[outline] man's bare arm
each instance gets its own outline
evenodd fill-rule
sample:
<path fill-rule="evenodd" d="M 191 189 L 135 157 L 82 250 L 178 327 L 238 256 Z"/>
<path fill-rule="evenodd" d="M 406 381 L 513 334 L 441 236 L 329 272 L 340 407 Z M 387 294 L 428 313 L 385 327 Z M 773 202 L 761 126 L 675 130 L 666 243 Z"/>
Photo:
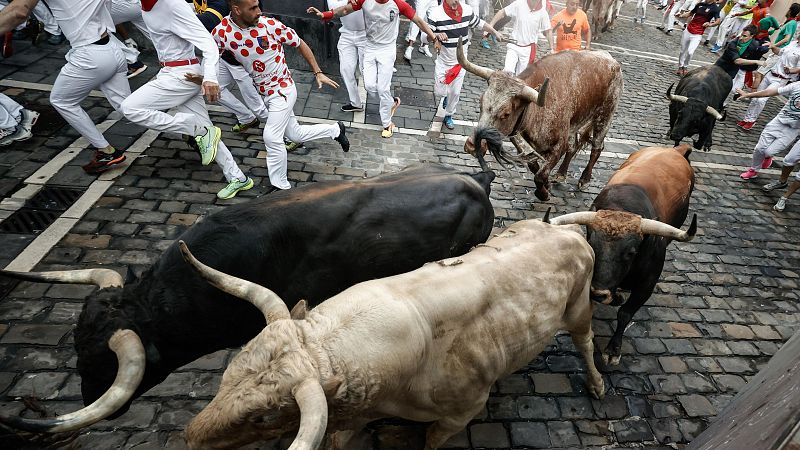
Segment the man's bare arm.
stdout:
<path fill-rule="evenodd" d="M 11 31 L 19 25 L 26 21 L 39 0 L 14 0 L 0 12 L 0 33 L 5 33 Z"/>

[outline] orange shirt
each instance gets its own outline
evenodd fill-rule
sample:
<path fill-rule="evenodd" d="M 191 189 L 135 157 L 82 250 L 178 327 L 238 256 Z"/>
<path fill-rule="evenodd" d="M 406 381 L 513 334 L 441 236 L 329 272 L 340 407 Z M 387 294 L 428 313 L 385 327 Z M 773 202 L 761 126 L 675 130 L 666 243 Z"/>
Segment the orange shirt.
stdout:
<path fill-rule="evenodd" d="M 556 24 L 560 21 L 564 23 L 557 29 L 556 38 L 556 47 L 555 51 L 558 52 L 565 50 L 581 50 L 581 39 L 582 33 L 588 31 L 590 27 L 586 13 L 579 8 L 574 15 L 569 15 L 566 9 L 564 9 L 551 18 L 551 27 L 555 28 Z"/>

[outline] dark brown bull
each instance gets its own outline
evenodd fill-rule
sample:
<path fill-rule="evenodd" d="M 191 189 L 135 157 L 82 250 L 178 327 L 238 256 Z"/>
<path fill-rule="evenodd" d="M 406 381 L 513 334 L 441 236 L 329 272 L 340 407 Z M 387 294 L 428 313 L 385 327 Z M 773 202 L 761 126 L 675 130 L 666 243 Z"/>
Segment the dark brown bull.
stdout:
<path fill-rule="evenodd" d="M 488 80 L 488 87 L 481 98 L 481 115 L 475 131 L 465 144 L 465 150 L 474 156 L 476 145 L 484 155 L 488 149 L 499 161 L 522 160 L 535 175 L 536 195 L 542 201 L 549 200 L 549 174 L 563 156 L 563 161 L 558 171 L 557 181 L 565 180 L 570 161 L 578 150 L 591 142 L 591 157 L 579 180 L 579 189 L 590 181 L 593 167 L 604 147 L 604 139 L 610 127 L 611 120 L 622 92 L 623 83 L 620 64 L 605 51 L 567 51 L 547 56 L 527 67 L 519 76 L 478 66 L 468 61 L 460 45 L 458 51 L 458 62 L 468 71 Z M 516 158 L 506 154 L 502 147 L 502 136 L 510 136 L 519 153 Z M 537 92 L 534 86 L 541 86 Z M 536 102 L 540 107 L 530 105 Z"/>
<path fill-rule="evenodd" d="M 569 214 L 553 219 L 550 223 L 562 225 L 577 223 L 587 225 L 587 238 L 595 253 L 595 267 L 591 287 L 591 299 L 605 304 L 620 305 L 616 329 L 603 355 L 604 362 L 618 364 L 623 333 L 634 315 L 651 295 L 661 275 L 668 245 L 672 240 L 687 241 L 694 237 L 697 227 L 696 214 L 687 232 L 679 230 L 688 215 L 690 197 L 695 179 L 693 170 L 687 158 L 692 147 L 684 145 L 675 148 L 645 148 L 632 154 L 612 177 L 593 203 L 594 212 L 582 212 Z M 631 291 L 626 302 L 617 289 Z"/>

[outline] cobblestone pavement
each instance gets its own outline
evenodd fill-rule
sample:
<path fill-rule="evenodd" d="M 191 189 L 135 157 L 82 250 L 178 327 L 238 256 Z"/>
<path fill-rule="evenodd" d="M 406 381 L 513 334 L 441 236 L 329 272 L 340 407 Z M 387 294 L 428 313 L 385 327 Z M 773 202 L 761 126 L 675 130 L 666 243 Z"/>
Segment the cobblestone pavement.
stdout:
<path fill-rule="evenodd" d="M 655 293 L 627 331 L 620 366 L 600 366 L 608 391 L 604 401 L 591 400 L 584 390 L 584 366 L 568 335 L 558 335 L 545 351 L 523 369 L 498 382 L 484 410 L 467 429 L 448 442 L 449 448 L 681 448 L 699 434 L 797 329 L 800 250 L 796 228 L 800 222 L 800 205 L 791 201 L 783 214 L 770 209 L 779 195 L 758 189 L 774 170 L 759 183 L 742 183 L 737 176 L 765 123 L 779 109 L 779 102 L 772 99 L 754 131 L 744 133 L 733 126 L 744 108 L 736 103 L 730 107 L 729 121 L 716 126 L 713 152 L 692 154 L 698 178 L 691 209 L 699 215 L 700 232 L 694 242 L 670 245 L 662 279 Z M 119 118 L 102 98 L 90 97 L 85 104 L 94 119 L 108 124 L 111 143 L 125 147 L 148 146 L 122 175 L 97 181 L 78 168 L 92 156 L 86 148 L 57 171 L 46 184 L 89 191 L 100 182 L 108 186 L 85 215 L 68 222 L 69 232 L 43 258 L 35 270 L 105 267 L 140 272 L 156 260 L 166 247 L 201 216 L 263 193 L 266 175 L 263 146 L 258 129 L 239 136 L 225 131 L 223 138 L 243 168 L 260 186 L 230 201 L 218 201 L 213 193 L 222 187 L 222 175 L 216 166 L 203 167 L 175 134 L 149 134 Z M 642 30 L 623 17 L 615 30 L 600 40 L 624 66 L 625 90 L 604 155 L 597 164 L 592 183 L 583 193 L 575 188 L 586 154 L 574 161 L 567 184 L 555 185 L 550 203 L 534 200 L 532 176 L 519 169 L 499 170 L 492 194 L 498 227 L 526 218 L 540 218 L 549 205 L 561 213 L 586 209 L 623 158 L 644 143 L 665 143 L 667 107 L 662 95 L 673 81 L 679 36 L 667 36 L 648 25 Z M 80 380 L 76 372 L 72 329 L 91 287 L 22 283 L 0 301 L 0 411 L 15 414 L 23 408 L 18 396 L 38 395 L 50 411 L 64 413 L 80 408 Z M 292 183 L 371 176 L 421 161 L 436 161 L 475 169 L 478 164 L 461 150 L 468 124 L 436 139 L 424 137 L 432 117 L 432 62 L 415 52 L 413 64 L 398 63 L 395 85 L 407 104 L 398 111 L 398 125 L 407 129 L 388 140 L 378 138 L 374 104 L 370 104 L 364 122 L 351 127 L 351 152 L 343 155 L 335 142 L 316 141 L 289 156 Z M 182 428 L 215 394 L 223 370 L 235 349 L 211 354 L 182 368 L 138 400 L 124 417 L 90 426 L 73 444 L 82 448 L 183 448 Z M 33 139 L 0 150 L 0 213 L 8 215 L 45 165 L 68 147 L 86 147 L 48 106 L 46 87 L 52 84 L 66 48 L 18 46 L 16 56 L 0 62 L 0 90 L 44 114 Z M 311 90 L 309 73 L 296 72 L 300 93 L 296 113 L 306 118 L 355 120 L 337 109 L 346 101 L 344 91 Z M 420 448 L 422 425 L 390 420 L 373 425 L 372 439 L 380 449 Z M 468 75 L 459 119 L 474 122 L 484 82 Z M 593 317 L 597 346 L 603 348 L 615 323 L 615 308 L 598 306 Z M 4 266 L 34 239 L 28 235 L 0 233 Z M 471 58 L 482 64 L 499 68 L 503 52 L 471 49 Z M 224 127 L 235 123 L 231 115 L 214 111 L 213 120 Z M 714 61 L 702 46 L 695 57 L 699 61 Z M 656 21 L 658 11 L 650 7 L 649 20 Z M 626 4 L 622 15 L 631 13 L 633 5 Z M 146 81 L 139 76 L 133 88 Z"/>

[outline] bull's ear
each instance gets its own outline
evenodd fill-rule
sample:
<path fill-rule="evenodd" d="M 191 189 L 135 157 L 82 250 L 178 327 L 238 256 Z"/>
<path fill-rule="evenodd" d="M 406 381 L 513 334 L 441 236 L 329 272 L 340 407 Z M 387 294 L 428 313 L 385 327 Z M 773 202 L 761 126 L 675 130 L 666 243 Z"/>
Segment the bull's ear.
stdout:
<path fill-rule="evenodd" d="M 305 299 L 301 299 L 301 300 L 297 302 L 295 306 L 291 309 L 290 315 L 293 320 L 304 320 L 307 312 L 307 302 Z"/>
<path fill-rule="evenodd" d="M 127 266 L 126 270 L 125 281 L 125 285 L 130 284 L 136 281 L 138 278 L 136 274 L 131 267 L 132 266 Z"/>
<path fill-rule="evenodd" d="M 326 396 L 326 398 L 332 398 L 336 396 L 337 392 L 344 381 L 343 377 L 339 375 L 335 375 L 324 381 L 321 384 L 321 385 Z"/>

